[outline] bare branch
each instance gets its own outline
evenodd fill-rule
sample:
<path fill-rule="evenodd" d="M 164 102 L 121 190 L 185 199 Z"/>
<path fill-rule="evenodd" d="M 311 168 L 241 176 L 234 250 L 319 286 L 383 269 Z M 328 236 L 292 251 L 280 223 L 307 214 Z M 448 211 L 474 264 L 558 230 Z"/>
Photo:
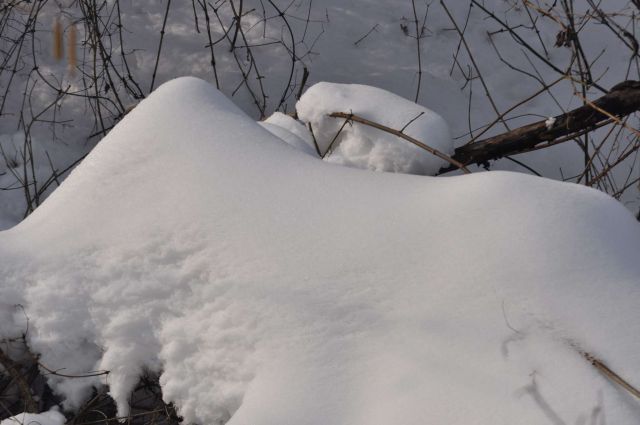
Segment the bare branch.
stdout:
<path fill-rule="evenodd" d="M 339 118 L 346 118 L 345 122 L 350 121 L 357 122 L 386 132 L 392 134 L 409 142 L 450 163 L 452 167 L 456 167 L 466 173 L 470 173 L 470 171 L 466 168 L 464 164 L 432 147 L 429 146 L 399 131 L 383 125 L 352 114 L 341 112 L 334 112 L 329 115 L 330 117 Z"/>

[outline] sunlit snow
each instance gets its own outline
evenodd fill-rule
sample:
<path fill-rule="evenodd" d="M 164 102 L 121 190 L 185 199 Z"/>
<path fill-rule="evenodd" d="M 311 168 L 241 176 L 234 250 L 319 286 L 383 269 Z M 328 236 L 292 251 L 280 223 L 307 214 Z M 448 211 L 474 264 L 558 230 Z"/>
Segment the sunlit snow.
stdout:
<path fill-rule="evenodd" d="M 6 337 L 26 331 L 25 313 L 29 320 L 29 344 L 46 366 L 75 374 L 109 369 L 108 378 L 67 379 L 49 375 L 50 385 L 66 398 L 65 408 L 77 408 L 90 394 L 90 386 L 107 384 L 122 414 L 126 414 L 129 393 L 144 370 L 160 372 L 164 399 L 174 402 L 187 423 L 384 425 L 391 424 L 541 424 L 548 423 L 637 425 L 640 405 L 618 386 L 605 379 L 580 353 L 591 352 L 635 385 L 639 385 L 640 229 L 631 214 L 620 204 L 600 192 L 575 185 L 501 171 L 446 178 L 370 172 L 329 163 L 288 146 L 245 115 L 222 94 L 201 79 L 185 78 L 168 82 L 126 116 L 43 205 L 18 226 L 0 234 L 0 332 Z M 337 95 L 327 86 L 326 97 Z"/>

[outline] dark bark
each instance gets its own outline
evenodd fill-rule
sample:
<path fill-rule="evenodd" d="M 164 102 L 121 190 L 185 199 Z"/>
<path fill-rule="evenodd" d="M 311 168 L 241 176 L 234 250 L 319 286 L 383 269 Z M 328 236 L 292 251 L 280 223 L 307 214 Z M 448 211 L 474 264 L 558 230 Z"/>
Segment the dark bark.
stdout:
<path fill-rule="evenodd" d="M 612 117 L 620 118 L 640 110 L 640 81 L 626 81 L 616 85 L 605 95 L 596 100 L 564 114 L 555 117 L 555 122 L 548 126 L 546 121 L 539 121 L 490 138 L 467 144 L 456 149 L 451 158 L 465 165 L 476 164 L 485 164 L 489 161 L 525 152 L 557 142 L 570 140 L 574 137 L 595 129 L 610 122 Z M 454 167 L 448 167 L 440 170 L 440 174 L 457 169 Z"/>

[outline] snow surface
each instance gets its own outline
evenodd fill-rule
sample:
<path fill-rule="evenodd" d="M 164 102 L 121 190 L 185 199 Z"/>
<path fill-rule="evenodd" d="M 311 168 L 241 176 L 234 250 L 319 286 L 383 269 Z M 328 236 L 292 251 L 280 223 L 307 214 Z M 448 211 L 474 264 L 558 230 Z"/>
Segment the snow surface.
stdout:
<path fill-rule="evenodd" d="M 329 117 L 329 114 L 336 112 L 350 113 L 396 130 L 404 130 L 404 133 L 441 152 L 449 155 L 453 153 L 453 144 L 447 124 L 441 116 L 428 109 L 408 100 L 381 89 L 364 85 L 327 83 L 323 82 L 310 87 L 304 94 L 296 105 L 298 116 L 302 121 L 310 124 L 317 142 L 322 153 L 329 152 L 324 158 L 328 161 L 357 168 L 412 174 L 435 175 L 439 169 L 448 163 L 419 147 L 392 134 L 357 123 L 345 125 L 345 119 Z"/>
<path fill-rule="evenodd" d="M 602 193 L 579 186 L 514 173 L 498 172 L 443 178 L 369 172 L 330 164 L 291 148 L 259 126 L 210 85 L 191 77 L 167 82 L 131 112 L 36 211 L 13 229 L 0 233 L 0 331 L 9 334 L 26 330 L 24 308 L 29 320 L 28 341 L 46 366 L 73 374 L 109 369 L 108 377 L 69 379 L 48 375 L 56 391 L 66 396 L 66 408 L 76 408 L 90 395 L 90 386 L 107 384 L 121 414 L 127 413 L 127 396 L 143 371 L 160 371 L 164 400 L 175 402 L 186 423 L 273 424 L 523 424 L 638 424 L 639 402 L 602 376 L 580 354 L 581 349 L 593 354 L 635 386 L 639 386 L 640 339 L 640 261 L 640 226 L 623 206 Z"/>
<path fill-rule="evenodd" d="M 313 156 L 317 156 L 312 137 L 309 131 L 298 121 L 291 117 L 280 112 L 276 112 L 264 121 L 258 123 L 278 138 L 280 138 L 290 145 L 307 153 Z"/>
<path fill-rule="evenodd" d="M 37 414 L 29 413 L 22 413 L 4 420 L 0 421 L 0 425 L 62 425 L 66 422 L 66 418 L 55 408 L 45 412 Z"/>

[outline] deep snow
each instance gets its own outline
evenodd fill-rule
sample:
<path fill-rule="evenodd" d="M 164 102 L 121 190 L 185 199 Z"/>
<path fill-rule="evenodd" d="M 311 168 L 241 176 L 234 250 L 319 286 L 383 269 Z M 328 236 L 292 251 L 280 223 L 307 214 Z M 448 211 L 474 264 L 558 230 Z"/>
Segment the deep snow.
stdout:
<path fill-rule="evenodd" d="M 579 352 L 593 354 L 638 387 L 640 276 L 640 227 L 625 207 L 596 190 L 520 174 L 499 172 L 440 178 L 362 171 L 324 162 L 289 146 L 262 128 L 207 83 L 189 77 L 168 82 L 137 107 L 109 134 L 48 200 L 21 224 L 0 234 L 0 333 L 5 337 L 25 332 L 25 315 L 14 306 L 23 305 L 29 320 L 29 343 L 48 367 L 78 374 L 96 370 L 111 370 L 107 378 L 65 379 L 50 375 L 50 384 L 67 397 L 65 407 L 75 408 L 88 396 L 90 386 L 107 383 L 121 414 L 127 413 L 127 395 L 144 370 L 159 371 L 165 401 L 174 401 L 187 423 L 272 424 L 509 424 L 574 423 L 635 425 L 640 417 L 639 402 L 599 374 Z"/>

